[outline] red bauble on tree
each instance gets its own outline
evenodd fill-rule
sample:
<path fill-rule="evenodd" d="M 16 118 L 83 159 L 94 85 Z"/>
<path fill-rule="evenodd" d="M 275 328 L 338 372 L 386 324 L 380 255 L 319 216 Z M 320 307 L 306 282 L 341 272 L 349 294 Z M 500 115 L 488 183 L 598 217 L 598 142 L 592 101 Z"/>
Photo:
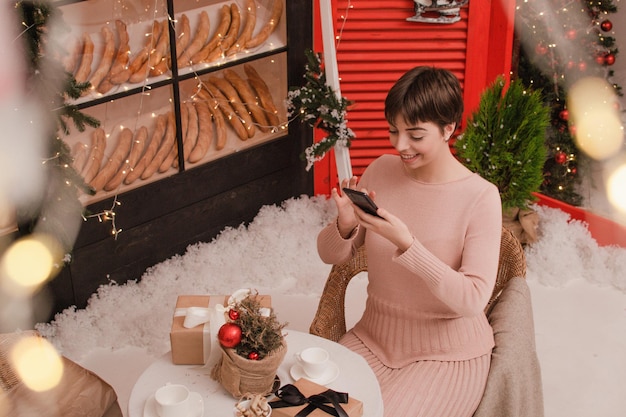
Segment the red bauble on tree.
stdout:
<path fill-rule="evenodd" d="M 229 318 L 234 321 L 235 320 L 237 320 L 240 316 L 240 312 L 234 309 L 230 309 L 228 313 Z"/>
<path fill-rule="evenodd" d="M 561 151 L 560 151 L 555 154 L 554 158 L 557 163 L 562 165 L 563 164 L 567 161 L 567 156 L 565 152 Z"/>
<path fill-rule="evenodd" d="M 609 65 L 609 66 L 614 64 L 615 62 L 615 55 L 611 53 L 604 55 L 604 64 Z"/>
<path fill-rule="evenodd" d="M 595 61 L 600 65 L 604 65 L 606 62 L 606 55 L 603 53 L 601 53 L 595 56 Z"/>
<path fill-rule="evenodd" d="M 242 336 L 242 332 L 241 327 L 234 323 L 226 323 L 220 327 L 217 335 L 219 343 L 226 348 L 233 348 L 238 345 L 241 341 Z"/>
<path fill-rule="evenodd" d="M 259 353 L 255 351 L 251 351 L 248 355 L 248 359 L 253 360 L 258 360 L 259 358 Z"/>
<path fill-rule="evenodd" d="M 560 119 L 566 121 L 569 119 L 569 111 L 567 109 L 563 109 L 559 114 Z"/>
<path fill-rule="evenodd" d="M 601 29 L 605 32 L 611 31 L 613 27 L 613 25 L 611 21 L 609 20 L 603 20 L 600 25 Z"/>
<path fill-rule="evenodd" d="M 540 43 L 536 46 L 535 51 L 538 55 L 544 55 L 547 53 L 548 49 L 543 43 Z"/>

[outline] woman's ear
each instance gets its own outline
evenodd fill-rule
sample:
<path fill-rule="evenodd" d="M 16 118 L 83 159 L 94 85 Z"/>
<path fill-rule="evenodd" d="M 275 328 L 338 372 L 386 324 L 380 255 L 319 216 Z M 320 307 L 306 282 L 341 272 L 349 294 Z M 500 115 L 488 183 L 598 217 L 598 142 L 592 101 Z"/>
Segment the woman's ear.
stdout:
<path fill-rule="evenodd" d="M 444 126 L 443 130 L 445 141 L 447 142 L 455 131 L 456 129 L 456 123 L 451 123 Z"/>

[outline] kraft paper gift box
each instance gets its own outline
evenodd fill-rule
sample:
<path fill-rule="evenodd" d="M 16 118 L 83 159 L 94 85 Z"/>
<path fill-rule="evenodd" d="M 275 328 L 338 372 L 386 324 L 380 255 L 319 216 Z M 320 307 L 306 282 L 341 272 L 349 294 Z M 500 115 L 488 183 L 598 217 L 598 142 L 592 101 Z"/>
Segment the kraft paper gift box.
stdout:
<path fill-rule="evenodd" d="M 219 309 L 218 305 L 227 306 L 230 295 L 180 295 L 177 299 L 170 335 L 172 363 L 183 365 L 203 365 L 219 359 L 220 351 L 217 339 L 217 333 L 222 324 L 226 322 L 226 312 Z M 259 295 L 259 301 L 262 307 L 271 308 L 271 295 Z M 200 322 L 192 327 L 186 327 L 185 321 L 194 323 L 194 319 L 189 320 L 191 315 Z"/>
<path fill-rule="evenodd" d="M 301 411 L 307 407 L 312 411 L 305 416 L 310 417 L 328 417 L 334 415 L 312 405 L 308 402 L 302 405 L 287 407 L 277 407 L 277 403 L 285 403 L 283 394 L 283 399 L 279 398 L 268 403 L 272 406 L 272 417 L 294 417 Z M 301 378 L 292 384 L 304 397 L 308 399 L 312 396 L 319 394 L 323 394 L 330 390 L 329 388 L 315 383 L 305 378 Z M 347 403 L 340 402 L 339 404 L 343 410 L 347 413 L 349 417 L 362 417 L 363 413 L 363 402 L 352 397 L 344 391 L 333 391 L 343 400 L 347 397 Z M 334 408 L 332 402 L 324 402 L 323 406 Z M 282 386 L 281 390 L 286 389 L 287 386 Z"/>

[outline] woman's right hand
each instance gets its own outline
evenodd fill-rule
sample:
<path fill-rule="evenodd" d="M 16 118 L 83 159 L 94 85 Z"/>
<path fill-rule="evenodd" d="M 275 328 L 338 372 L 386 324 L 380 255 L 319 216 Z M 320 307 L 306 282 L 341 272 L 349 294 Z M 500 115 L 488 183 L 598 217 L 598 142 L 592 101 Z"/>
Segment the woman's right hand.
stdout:
<path fill-rule="evenodd" d="M 335 202 L 338 210 L 338 218 L 337 223 L 339 231 L 342 237 L 346 238 L 349 237 L 353 230 L 357 227 L 358 223 L 351 200 L 342 192 L 340 193 L 336 187 L 331 190 L 331 196 Z M 356 189 L 357 183 L 358 181 L 356 175 L 348 179 L 344 179 L 341 183 L 341 188 L 347 188 Z"/>

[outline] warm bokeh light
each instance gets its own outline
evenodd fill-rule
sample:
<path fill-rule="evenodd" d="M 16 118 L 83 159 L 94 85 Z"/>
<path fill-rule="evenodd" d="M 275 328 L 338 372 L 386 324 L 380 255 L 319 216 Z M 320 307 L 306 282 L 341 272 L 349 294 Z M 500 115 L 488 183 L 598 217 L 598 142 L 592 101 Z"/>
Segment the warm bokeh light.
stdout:
<path fill-rule="evenodd" d="M 574 136 L 575 142 L 579 149 L 592 158 L 596 160 L 605 160 L 617 154 L 622 147 L 624 134 L 623 128 L 618 115 L 613 112 L 608 112 L 603 110 L 588 111 L 583 117 L 578 117 L 575 122 L 576 132 Z"/>
<path fill-rule="evenodd" d="M 33 234 L 15 241 L 5 252 L 0 261 L 0 276 L 4 284 L 12 284 L 8 288 L 31 291 L 35 289 L 51 277 L 62 256 L 62 252 L 58 243 L 53 237 L 45 234 Z"/>
<path fill-rule="evenodd" d="M 623 145 L 624 132 L 617 109 L 617 99 L 614 88 L 604 79 L 596 77 L 586 77 L 579 80 L 570 87 L 567 98 L 567 105 L 570 116 L 570 120 L 574 128 L 574 140 L 579 149 L 595 160 L 605 160 L 617 154 Z"/>
<path fill-rule="evenodd" d="M 626 161 L 608 174 L 606 186 L 608 199 L 615 208 L 624 213 L 626 213 Z"/>
<path fill-rule="evenodd" d="M 53 346 L 46 339 L 36 336 L 30 336 L 22 339 L 14 345 L 11 351 L 10 358 L 13 366 L 21 381 L 29 388 L 34 391 L 40 392 L 49 390 L 58 385 L 63 375 L 63 363 L 61 357 Z"/>

